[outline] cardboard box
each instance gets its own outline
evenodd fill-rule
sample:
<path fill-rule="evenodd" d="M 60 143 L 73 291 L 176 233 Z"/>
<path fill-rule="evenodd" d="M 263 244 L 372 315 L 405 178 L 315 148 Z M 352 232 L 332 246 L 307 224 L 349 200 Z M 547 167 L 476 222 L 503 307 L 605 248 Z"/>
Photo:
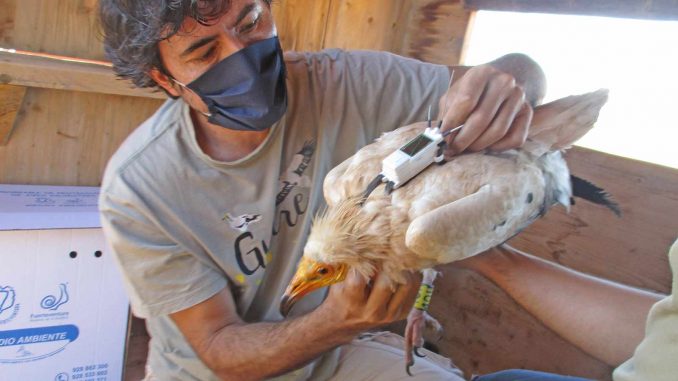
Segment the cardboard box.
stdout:
<path fill-rule="evenodd" d="M 122 286 L 119 273 L 107 247 L 101 230 L 97 207 L 98 187 L 69 187 L 0 185 L 0 381 L 32 380 L 41 381 L 110 381 L 122 379 L 127 328 L 129 317 L 128 300 Z"/>

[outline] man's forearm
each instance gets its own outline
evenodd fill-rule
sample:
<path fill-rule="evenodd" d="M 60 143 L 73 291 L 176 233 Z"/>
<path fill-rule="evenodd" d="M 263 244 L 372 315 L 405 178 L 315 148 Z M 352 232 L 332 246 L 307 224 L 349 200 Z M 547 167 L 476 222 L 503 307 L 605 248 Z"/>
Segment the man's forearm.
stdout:
<path fill-rule="evenodd" d="M 206 349 L 200 352 L 207 354 L 203 359 L 214 372 L 224 380 L 257 380 L 285 373 L 300 367 L 333 348 L 349 342 L 359 332 L 346 329 L 338 330 L 334 324 L 328 324 L 324 310 L 318 309 L 313 312 L 297 318 L 280 322 L 245 323 L 228 325 L 216 333 Z"/>
<path fill-rule="evenodd" d="M 495 283 L 517 302 L 544 324 L 562 337 L 593 356 L 611 365 L 617 365 L 629 358 L 644 335 L 645 322 L 650 308 L 661 296 L 583 274 L 528 255 L 504 248 L 496 248 L 475 258 L 470 258 L 463 266 L 477 271 Z"/>

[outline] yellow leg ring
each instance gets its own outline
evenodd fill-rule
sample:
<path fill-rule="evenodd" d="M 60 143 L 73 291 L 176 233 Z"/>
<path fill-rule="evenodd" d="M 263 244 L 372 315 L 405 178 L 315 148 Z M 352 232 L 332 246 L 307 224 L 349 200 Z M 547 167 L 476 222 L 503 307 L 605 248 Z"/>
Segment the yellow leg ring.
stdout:
<path fill-rule="evenodd" d="M 428 309 L 433 291 L 433 285 L 424 284 L 422 283 L 419 289 L 415 303 L 414 308 L 424 311 Z"/>

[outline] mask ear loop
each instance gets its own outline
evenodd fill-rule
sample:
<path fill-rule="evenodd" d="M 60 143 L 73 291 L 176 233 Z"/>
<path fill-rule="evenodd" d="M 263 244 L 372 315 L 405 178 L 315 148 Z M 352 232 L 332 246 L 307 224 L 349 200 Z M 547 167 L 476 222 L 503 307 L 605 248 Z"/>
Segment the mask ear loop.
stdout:
<path fill-rule="evenodd" d="M 173 77 L 169 75 L 168 74 L 168 78 L 169 78 L 177 84 L 185 89 L 194 93 L 195 93 L 195 92 L 186 85 Z M 210 113 L 208 113 L 197 110 L 194 110 L 202 114 L 206 117 L 210 117 L 213 115 Z M 198 94 L 196 93 L 197 96 Z"/>

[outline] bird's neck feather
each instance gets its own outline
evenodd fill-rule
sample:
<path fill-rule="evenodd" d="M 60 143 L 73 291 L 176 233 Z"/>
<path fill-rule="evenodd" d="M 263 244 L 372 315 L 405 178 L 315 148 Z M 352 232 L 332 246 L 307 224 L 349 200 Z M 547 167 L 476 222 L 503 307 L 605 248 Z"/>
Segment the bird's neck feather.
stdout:
<path fill-rule="evenodd" d="M 323 214 L 317 218 L 309 237 L 308 244 L 315 248 L 316 260 L 332 263 L 344 263 L 366 277 L 372 277 L 376 271 L 381 271 L 383 262 L 388 258 L 391 252 L 390 238 L 392 234 L 386 208 L 391 205 L 381 205 L 377 207 L 372 203 L 369 208 L 361 207 L 359 199 L 347 199 L 330 208 Z"/>

